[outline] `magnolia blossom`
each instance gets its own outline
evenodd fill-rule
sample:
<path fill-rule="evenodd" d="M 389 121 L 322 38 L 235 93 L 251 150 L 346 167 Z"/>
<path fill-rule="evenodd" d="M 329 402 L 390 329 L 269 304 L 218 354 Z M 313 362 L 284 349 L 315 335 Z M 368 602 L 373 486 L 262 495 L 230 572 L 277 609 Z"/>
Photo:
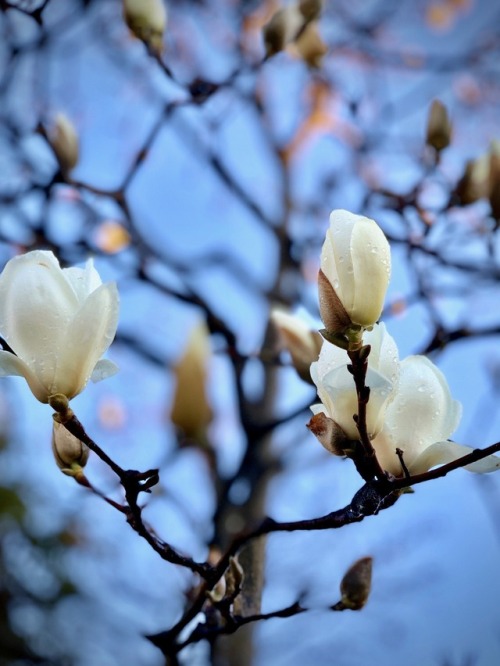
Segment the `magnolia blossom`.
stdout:
<path fill-rule="evenodd" d="M 403 469 L 396 453 L 396 447 L 402 451 L 404 463 L 411 474 L 418 474 L 424 472 L 437 465 L 453 461 L 471 452 L 474 449 L 447 440 L 458 426 L 461 416 L 461 404 L 453 399 L 443 373 L 425 356 L 410 356 L 400 363 L 399 387 L 396 395 L 386 409 L 384 427 L 372 441 L 377 457 L 383 468 L 396 476 L 403 475 Z M 500 458 L 490 456 L 482 460 L 464 467 L 470 471 L 479 472 L 490 472 L 500 467 Z"/>
<path fill-rule="evenodd" d="M 330 227 L 327 231 L 321 254 L 321 268 L 319 274 L 319 299 L 321 316 L 327 330 L 333 332 L 341 332 L 353 324 L 369 328 L 380 318 L 391 271 L 391 261 L 389 244 L 382 231 L 374 220 L 342 210 L 334 210 L 330 217 Z"/>
<path fill-rule="evenodd" d="M 0 276 L 0 333 L 13 351 L 0 351 L 0 374 L 23 376 L 37 399 L 47 404 L 50 396 L 60 393 L 70 399 L 81 392 L 89 380 L 98 381 L 115 373 L 118 369 L 112 362 L 100 359 L 113 340 L 118 322 L 118 293 L 115 283 L 103 284 L 90 259 L 84 269 L 74 267 L 62 269 L 52 252 L 38 250 L 15 257 L 8 262 Z"/>
<path fill-rule="evenodd" d="M 352 374 L 348 371 L 347 366 L 350 362 L 346 351 L 324 341 L 318 361 L 311 365 L 311 376 L 316 386 L 321 403 L 311 407 L 314 414 L 323 413 L 340 427 L 348 439 L 358 440 L 358 431 L 353 416 L 358 413 L 357 395 Z M 366 377 L 366 385 L 370 387 L 370 397 L 367 407 L 367 430 L 371 437 L 377 435 L 384 425 L 384 414 L 398 387 L 399 361 L 396 343 L 386 330 L 385 324 L 374 325 L 372 331 L 366 332 L 363 337 L 363 343 L 371 346 Z"/>

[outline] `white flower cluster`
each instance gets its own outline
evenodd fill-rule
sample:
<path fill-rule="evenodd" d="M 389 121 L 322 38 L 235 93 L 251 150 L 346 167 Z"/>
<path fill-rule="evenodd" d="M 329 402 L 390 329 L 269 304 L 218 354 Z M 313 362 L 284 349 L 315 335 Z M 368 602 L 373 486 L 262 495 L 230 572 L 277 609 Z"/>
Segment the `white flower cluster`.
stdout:
<path fill-rule="evenodd" d="M 470 453 L 472 449 L 447 440 L 459 425 L 462 406 L 452 397 L 444 375 L 427 357 L 414 355 L 400 361 L 397 346 L 383 324 L 376 323 L 381 314 L 391 271 L 390 249 L 387 240 L 375 221 L 343 210 L 332 211 L 322 252 L 319 279 L 320 312 L 326 328 L 325 337 L 345 341 L 347 347 L 355 337 L 365 345 L 370 345 L 366 383 L 370 390 L 366 419 L 368 433 L 382 468 L 398 477 L 405 473 L 395 449 L 401 450 L 404 463 L 411 474 L 421 473 L 439 464 L 450 462 Z M 358 400 L 353 377 L 348 368 L 350 361 L 347 350 L 324 340 L 318 360 L 311 365 L 311 376 L 316 386 L 321 403 L 311 406 L 315 415 L 308 426 L 325 448 L 335 454 L 344 454 L 338 441 L 358 440 L 359 436 L 354 416 L 358 414 Z M 500 468 L 500 459 L 493 455 L 466 467 L 469 471 L 488 472 Z"/>

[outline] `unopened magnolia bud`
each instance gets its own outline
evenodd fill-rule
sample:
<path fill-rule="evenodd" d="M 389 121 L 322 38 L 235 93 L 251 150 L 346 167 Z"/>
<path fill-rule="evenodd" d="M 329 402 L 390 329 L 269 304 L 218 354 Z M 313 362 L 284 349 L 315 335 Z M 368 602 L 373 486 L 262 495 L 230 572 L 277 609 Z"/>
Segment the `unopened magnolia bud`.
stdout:
<path fill-rule="evenodd" d="M 469 160 L 466 164 L 464 173 L 458 182 L 455 192 L 461 205 L 465 206 L 474 203 L 480 199 L 487 196 L 489 171 L 489 156 L 486 155 L 475 160 Z"/>
<path fill-rule="evenodd" d="M 277 11 L 270 20 L 263 28 L 263 38 L 267 56 L 271 56 L 283 50 L 288 44 L 294 40 L 304 25 L 304 18 L 296 5 L 290 5 Z"/>
<path fill-rule="evenodd" d="M 500 146 L 499 142 L 492 142 L 489 153 L 489 166 L 488 189 L 488 198 L 490 203 L 492 216 L 496 221 L 500 221 Z"/>
<path fill-rule="evenodd" d="M 336 210 L 331 213 L 330 224 L 321 253 L 321 268 L 318 279 L 320 315 L 328 332 L 343 333 L 352 329 L 352 324 L 369 329 L 380 318 L 391 273 L 391 258 L 389 244 L 383 232 L 374 220 L 343 210 Z"/>
<path fill-rule="evenodd" d="M 305 426 L 311 431 L 326 450 L 335 455 L 340 456 L 345 456 L 345 450 L 349 445 L 349 440 L 342 428 L 332 419 L 328 417 L 325 413 L 321 411 L 315 414 Z"/>
<path fill-rule="evenodd" d="M 78 136 L 73 124 L 64 114 L 61 113 L 56 116 L 54 124 L 51 130 L 48 134 L 48 139 L 61 169 L 62 173 L 68 173 L 75 167 L 78 162 L 79 156 L 79 143 Z"/>
<path fill-rule="evenodd" d="M 196 325 L 191 333 L 184 353 L 174 370 L 176 384 L 170 421 L 182 431 L 186 437 L 202 442 L 206 440 L 206 430 L 212 419 L 212 411 L 206 394 L 207 368 L 211 354 L 209 333 L 204 321 Z"/>
<path fill-rule="evenodd" d="M 347 571 L 342 580 L 340 585 L 341 599 L 333 608 L 335 610 L 343 610 L 347 609 L 354 610 L 360 610 L 366 604 L 371 590 L 372 566 L 373 561 L 371 557 L 365 557 L 356 561 Z"/>
<path fill-rule="evenodd" d="M 298 4 L 298 8 L 300 12 L 306 21 L 309 22 L 316 19 L 320 16 L 323 6 L 322 0 L 300 0 Z"/>
<path fill-rule="evenodd" d="M 322 344 L 322 338 L 318 331 L 312 330 L 298 317 L 276 309 L 271 312 L 271 319 L 273 323 L 278 331 L 281 345 L 290 353 L 294 367 L 301 378 L 310 383 L 312 382 L 310 375 L 310 365 L 318 359 Z"/>
<path fill-rule="evenodd" d="M 78 470 L 86 465 L 89 455 L 89 450 L 87 446 L 67 430 L 65 426 L 54 419 L 53 425 L 52 444 L 53 454 L 57 465 L 63 472 L 72 474 L 73 472 Z"/>
<path fill-rule="evenodd" d="M 434 100 L 430 109 L 427 123 L 426 138 L 427 145 L 431 146 L 438 152 L 444 149 L 450 144 L 452 131 L 452 125 L 448 115 L 447 107 L 439 100 Z"/>
<path fill-rule="evenodd" d="M 123 0 L 123 12 L 126 23 L 134 35 L 145 43 L 151 51 L 157 55 L 161 54 L 163 47 L 163 37 L 167 22 L 167 12 L 164 4 L 162 0 Z"/>
<path fill-rule="evenodd" d="M 313 21 L 308 24 L 295 41 L 295 47 L 302 60 L 312 68 L 320 68 L 324 57 L 328 51 L 328 47 L 323 41 L 320 35 L 317 22 Z"/>

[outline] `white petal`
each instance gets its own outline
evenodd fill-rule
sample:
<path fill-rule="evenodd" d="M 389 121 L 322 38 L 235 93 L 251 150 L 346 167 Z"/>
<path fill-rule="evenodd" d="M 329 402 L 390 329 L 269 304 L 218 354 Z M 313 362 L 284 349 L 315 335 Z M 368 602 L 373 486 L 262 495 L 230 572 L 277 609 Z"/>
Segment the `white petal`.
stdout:
<path fill-rule="evenodd" d="M 333 408 L 333 404 L 327 392 L 324 388 L 323 384 L 322 379 L 319 374 L 320 365 L 319 361 L 311 364 L 310 373 L 311 377 L 317 388 L 317 391 L 319 398 L 325 409 L 324 410 L 327 415 L 331 416 L 334 410 Z"/>
<path fill-rule="evenodd" d="M 461 416 L 461 405 L 452 399 L 446 380 L 440 370 L 424 356 L 410 356 L 400 364 L 399 388 L 392 401 L 387 408 L 384 427 L 374 443 L 380 461 L 383 467 L 392 473 L 400 474 L 401 466 L 394 450 L 399 447 L 404 453 L 404 460 L 407 466 L 411 467 L 416 458 L 431 444 L 448 438 L 457 427 Z"/>
<path fill-rule="evenodd" d="M 113 362 L 107 359 L 100 359 L 97 363 L 93 370 L 90 378 L 93 383 L 96 383 L 101 381 L 116 374 L 119 370 L 119 366 Z"/>
<path fill-rule="evenodd" d="M 107 349 L 115 336 L 118 320 L 119 297 L 115 283 L 108 283 L 101 286 L 88 297 L 68 327 L 66 334 L 66 340 L 59 359 L 57 376 L 52 387 L 53 393 L 60 392 L 70 398 L 79 393 L 89 380 L 98 360 Z"/>
<path fill-rule="evenodd" d="M 368 359 L 369 367 L 373 368 L 390 381 L 393 386 L 393 390 L 396 390 L 399 379 L 399 352 L 395 341 L 392 336 L 388 333 L 384 323 L 374 325 L 372 330 L 364 332 L 363 337 L 363 344 L 370 345 L 371 349 Z"/>
<path fill-rule="evenodd" d="M 92 259 L 89 259 L 86 264 L 84 269 L 73 267 L 66 268 L 62 270 L 64 276 L 73 289 L 77 298 L 79 303 L 83 303 L 86 298 L 102 284 L 101 278 L 94 266 Z"/>
<path fill-rule="evenodd" d="M 433 444 L 423 451 L 410 466 L 410 470 L 411 474 L 419 474 L 427 471 L 435 466 L 452 462 L 472 452 L 474 449 L 470 447 L 461 445 L 450 441 L 441 441 Z M 488 473 L 500 469 L 500 458 L 492 455 L 464 467 L 464 469 L 477 473 Z"/>
<path fill-rule="evenodd" d="M 354 274 L 353 259 L 351 251 L 353 229 L 361 217 L 344 210 L 334 210 L 330 216 L 330 227 L 326 235 L 330 242 L 329 250 L 334 261 L 339 282 L 339 288 L 332 283 L 339 297 L 348 313 L 351 314 L 353 308 L 355 291 L 354 286 Z"/>
<path fill-rule="evenodd" d="M 322 248 L 321 257 L 321 269 L 337 294 L 337 295 L 345 308 L 344 298 L 344 294 L 342 286 L 340 282 L 338 271 L 338 267 L 336 263 L 334 246 L 332 242 L 331 236 L 328 229 Z"/>
<path fill-rule="evenodd" d="M 15 355 L 6 351 L 0 350 L 0 376 L 21 376 L 25 378 L 29 385 L 32 392 L 39 401 L 46 403 L 48 400 L 49 394 L 44 386 L 39 382 L 37 378 L 25 362 Z"/>
<path fill-rule="evenodd" d="M 46 387 L 52 383 L 56 370 L 57 359 L 64 341 L 65 329 L 79 306 L 72 289 L 64 277 L 57 260 L 51 252 L 35 251 L 24 255 L 16 257 L 8 262 L 0 277 L 0 331 L 17 355 L 25 361 Z"/>
<path fill-rule="evenodd" d="M 310 408 L 314 416 L 315 415 L 319 413 L 326 413 L 324 414 L 328 416 L 328 414 L 323 404 L 321 403 L 316 403 L 312 405 L 311 404 Z"/>
<path fill-rule="evenodd" d="M 367 429 L 370 437 L 374 437 L 382 428 L 384 424 L 384 419 L 387 406 L 392 397 L 393 389 L 392 383 L 380 373 L 372 369 L 368 368 L 365 384 L 370 388 L 370 394 L 367 406 Z"/>
<path fill-rule="evenodd" d="M 387 239 L 375 221 L 365 217 L 361 217 L 353 229 L 351 244 L 351 250 L 353 258 L 355 292 L 353 306 L 350 312 L 352 320 L 356 323 L 363 325 L 370 325 L 377 321 L 381 314 L 390 277 L 391 267 L 390 249 Z"/>
<path fill-rule="evenodd" d="M 330 417 L 340 425 L 348 437 L 355 440 L 359 438 L 357 427 L 352 416 L 358 413 L 358 405 L 356 392 L 352 375 L 348 371 L 346 366 L 342 366 L 333 370 L 327 374 L 324 380 L 323 387 L 328 396 L 330 404 Z"/>

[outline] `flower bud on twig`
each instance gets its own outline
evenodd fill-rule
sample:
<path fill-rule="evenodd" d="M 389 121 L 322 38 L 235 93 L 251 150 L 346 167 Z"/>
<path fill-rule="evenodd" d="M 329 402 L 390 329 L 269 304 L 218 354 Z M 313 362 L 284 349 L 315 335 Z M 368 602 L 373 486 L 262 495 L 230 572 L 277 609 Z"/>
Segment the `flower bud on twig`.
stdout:
<path fill-rule="evenodd" d="M 365 557 L 356 561 L 348 570 L 345 574 L 340 584 L 341 600 L 333 606 L 333 610 L 359 610 L 363 608 L 367 601 L 371 590 L 372 570 L 372 563 L 373 561 L 371 557 Z"/>
<path fill-rule="evenodd" d="M 295 42 L 295 47 L 302 60 L 308 65 L 313 68 L 320 68 L 322 64 L 324 56 L 328 53 L 328 47 L 322 39 L 319 32 L 318 23 L 315 21 L 307 24 L 305 28 L 297 38 Z"/>
<path fill-rule="evenodd" d="M 321 317 L 328 332 L 342 333 L 352 326 L 371 327 L 380 318 L 391 271 L 390 247 L 383 232 L 374 220 L 342 210 L 334 210 L 330 217 L 330 226 L 327 231 L 321 254 L 321 268 L 319 274 L 319 301 Z"/>
<path fill-rule="evenodd" d="M 498 141 L 492 141 L 489 153 L 489 167 L 488 190 L 488 198 L 490 203 L 492 216 L 497 222 L 500 221 L 500 145 Z"/>
<path fill-rule="evenodd" d="M 145 43 L 152 53 L 160 55 L 163 49 L 163 37 L 167 22 L 167 12 L 164 4 L 162 0 L 123 0 L 123 12 L 126 23 L 134 35 Z"/>
<path fill-rule="evenodd" d="M 77 473 L 86 465 L 89 455 L 89 450 L 87 446 L 66 429 L 67 428 L 56 420 L 53 421 L 52 449 L 56 463 L 63 472 L 70 475 Z"/>
<path fill-rule="evenodd" d="M 452 126 L 446 106 L 440 101 L 436 99 L 433 102 L 430 109 L 427 123 L 426 138 L 427 145 L 432 146 L 435 150 L 439 152 L 444 149 L 450 144 L 452 131 Z"/>
<path fill-rule="evenodd" d="M 285 49 L 285 47 L 295 39 L 304 25 L 304 18 L 296 5 L 290 5 L 277 11 L 263 29 L 263 38 L 267 56 L 271 56 Z"/>
<path fill-rule="evenodd" d="M 183 433 L 186 437 L 201 442 L 205 442 L 207 429 L 213 417 L 212 410 L 207 397 L 207 373 L 211 350 L 209 333 L 205 322 L 201 321 L 191 331 L 185 351 L 174 370 L 176 383 L 171 414 L 171 420 Z"/>
<path fill-rule="evenodd" d="M 315 413 L 306 426 L 315 436 L 325 449 L 331 453 L 338 456 L 344 456 L 346 446 L 348 446 L 350 441 L 340 426 L 332 419 L 328 417 L 323 411 Z"/>
<path fill-rule="evenodd" d="M 307 22 L 313 21 L 319 17 L 322 11 L 323 7 L 323 0 L 299 0 L 298 7 L 299 11 Z"/>
<path fill-rule="evenodd" d="M 60 113 L 56 116 L 54 124 L 51 130 L 48 134 L 49 143 L 53 150 L 62 172 L 67 175 L 77 164 L 79 157 L 79 141 L 77 133 L 74 126 L 65 114 Z"/>

